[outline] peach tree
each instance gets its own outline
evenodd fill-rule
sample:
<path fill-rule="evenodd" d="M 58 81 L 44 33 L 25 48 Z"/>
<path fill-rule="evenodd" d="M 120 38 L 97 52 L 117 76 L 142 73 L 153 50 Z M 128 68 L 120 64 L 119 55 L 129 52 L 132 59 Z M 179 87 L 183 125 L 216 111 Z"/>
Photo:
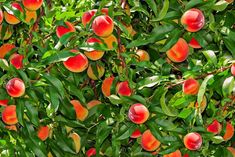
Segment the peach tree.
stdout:
<path fill-rule="evenodd" d="M 175 157 L 197 157 L 201 156 L 218 157 L 230 157 L 235 156 L 234 120 L 235 86 L 234 78 L 235 74 L 235 14 L 233 0 L 116 0 L 112 1 L 106 0 L 55 0 L 1 0 L 0 17 L 0 110 L 1 114 L 0 129 L 0 156 L 38 157 L 65 157 L 86 156 L 135 157 L 152 156 Z"/>

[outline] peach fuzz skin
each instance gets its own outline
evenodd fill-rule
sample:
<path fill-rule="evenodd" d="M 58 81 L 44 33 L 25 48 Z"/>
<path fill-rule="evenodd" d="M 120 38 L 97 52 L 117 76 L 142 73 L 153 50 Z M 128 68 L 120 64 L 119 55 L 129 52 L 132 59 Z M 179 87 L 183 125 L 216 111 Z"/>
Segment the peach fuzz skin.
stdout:
<path fill-rule="evenodd" d="M 84 121 L 88 115 L 88 111 L 85 107 L 84 108 L 78 100 L 71 100 L 70 102 L 74 107 L 74 108 L 76 115 L 77 119 L 81 120 L 79 121 Z"/>
<path fill-rule="evenodd" d="M 41 7 L 43 2 L 43 0 L 22 0 L 22 2 L 25 8 L 31 11 L 35 11 Z"/>
<path fill-rule="evenodd" d="M 141 145 L 144 150 L 149 151 L 153 151 L 157 149 L 160 145 L 161 144 L 160 141 L 157 140 L 152 134 L 150 130 L 146 130 L 141 137 Z"/>
<path fill-rule="evenodd" d="M 227 147 L 227 150 L 230 151 L 233 156 L 234 157 L 235 157 L 235 148 L 231 147 Z"/>
<path fill-rule="evenodd" d="M 226 128 L 225 133 L 223 137 L 224 140 L 227 141 L 231 139 L 233 137 L 234 133 L 234 126 L 229 122 L 226 123 Z"/>
<path fill-rule="evenodd" d="M 96 14 L 97 10 L 95 9 L 88 11 L 83 14 L 82 19 L 82 23 L 85 28 L 87 24 L 89 24 L 93 16 Z M 103 8 L 102 10 L 101 8 L 101 13 L 106 14 L 104 15 L 108 15 L 108 8 Z"/>
<path fill-rule="evenodd" d="M 162 156 L 165 157 L 182 157 L 182 155 L 180 151 L 181 150 L 176 150 L 176 151 L 169 154 Z"/>
<path fill-rule="evenodd" d="M 200 30 L 204 26 L 205 22 L 205 18 L 201 10 L 194 8 L 188 10 L 182 15 L 181 20 L 181 24 L 184 26 L 187 31 L 192 32 L 196 32 Z"/>
<path fill-rule="evenodd" d="M 176 44 L 171 47 L 166 53 L 169 59 L 174 62 L 182 62 L 186 60 L 188 56 L 189 52 L 189 47 L 187 43 L 183 38 L 179 38 L 179 39 L 176 43 Z"/>
<path fill-rule="evenodd" d="M 129 108 L 128 116 L 131 121 L 136 124 L 142 124 L 146 122 L 148 120 L 149 116 L 149 111 L 147 107 L 142 104 L 138 103 L 134 104 Z"/>
<path fill-rule="evenodd" d="M 76 56 L 70 57 L 65 61 L 63 63 L 66 69 L 67 69 L 72 72 L 83 72 L 86 68 L 87 70 L 88 65 L 88 61 L 87 57 L 83 54 L 76 50 L 71 50 L 71 52 L 75 53 L 79 53 Z"/>
<path fill-rule="evenodd" d="M 75 32 L 76 30 L 73 24 L 67 21 L 63 23 L 65 23 L 65 26 L 57 26 L 56 30 L 56 34 L 58 38 L 60 38 L 65 34 L 71 32 Z"/>
<path fill-rule="evenodd" d="M 37 134 L 39 138 L 43 141 L 45 141 L 49 136 L 50 128 L 47 126 L 41 126 L 39 129 Z"/>
<path fill-rule="evenodd" d="M 136 53 L 138 57 L 138 59 L 137 57 L 138 61 L 149 61 L 150 59 L 148 52 L 144 50 L 139 49 L 139 51 L 138 49 Z"/>
<path fill-rule="evenodd" d="M 96 149 L 95 148 L 91 148 L 86 152 L 86 156 L 89 157 L 97 155 L 96 154 Z"/>
<path fill-rule="evenodd" d="M 97 16 L 94 20 L 92 24 L 92 28 L 94 33 L 98 36 L 103 37 L 107 37 L 112 34 L 114 27 L 113 20 L 107 15 L 99 15 L 101 16 Z"/>
<path fill-rule="evenodd" d="M 25 85 L 23 81 L 21 79 L 17 78 L 12 78 L 14 79 L 9 80 L 6 85 L 6 89 L 8 94 L 12 97 L 19 97 L 23 95 L 24 95 L 25 91 Z"/>
<path fill-rule="evenodd" d="M 207 131 L 212 133 L 215 134 L 215 135 L 220 133 L 222 129 L 222 125 L 216 120 L 215 119 L 212 123 L 207 126 Z"/>
<path fill-rule="evenodd" d="M 91 101 L 87 103 L 87 108 L 90 109 L 100 104 L 102 104 L 102 102 L 98 100 L 91 100 Z"/>
<path fill-rule="evenodd" d="M 116 78 L 112 76 L 109 77 L 104 79 L 102 83 L 101 89 L 104 96 L 107 97 L 111 95 L 111 87 L 113 83 L 113 80 Z"/>
<path fill-rule="evenodd" d="M 95 75 L 91 66 L 90 64 L 87 70 L 87 74 L 89 78 L 93 80 L 97 80 L 103 76 L 105 71 L 104 67 L 100 65 L 98 65 L 96 66 L 97 70 L 98 76 Z"/>
<path fill-rule="evenodd" d="M 12 13 L 14 12 L 9 12 L 9 13 L 6 11 L 4 11 L 4 17 L 6 22 L 13 25 L 20 23 L 20 20 Z M 12 8 L 19 10 L 22 14 L 23 12 L 23 10 L 19 3 L 15 2 L 14 2 L 11 4 Z"/>
<path fill-rule="evenodd" d="M 133 138 L 137 138 L 141 136 L 142 134 L 140 130 L 138 129 L 136 129 L 131 135 L 130 137 Z"/>
<path fill-rule="evenodd" d="M 192 38 L 189 43 L 189 46 L 193 48 L 198 49 L 203 48 L 201 46 L 195 38 Z"/>
<path fill-rule="evenodd" d="M 202 142 L 202 138 L 200 134 L 195 132 L 190 132 L 192 133 L 189 133 L 185 136 L 184 137 L 183 141 L 186 148 L 190 150 L 199 150 L 201 148 Z"/>
<path fill-rule="evenodd" d="M 114 47 L 114 42 L 117 46 L 118 43 L 117 38 L 112 34 L 107 37 L 103 37 L 102 39 L 104 43 L 105 45 L 106 43 L 106 45 L 108 49 L 108 50 L 112 50 Z"/>
<path fill-rule="evenodd" d="M 93 50 L 91 51 L 87 51 L 83 53 L 91 60 L 95 60 L 93 61 L 101 59 L 103 57 L 104 53 L 104 51 L 97 50 Z M 87 45 L 93 45 L 91 44 L 97 43 L 102 44 L 101 40 L 100 40 L 96 38 L 90 37 L 92 38 L 87 39 L 87 41 L 85 41 L 89 44 Z"/>
<path fill-rule="evenodd" d="M 235 75 L 235 63 L 233 63 L 231 67 L 231 73 L 234 77 Z"/>
<path fill-rule="evenodd" d="M 13 44 L 6 43 L 4 44 L 0 47 L 0 58 L 4 58 L 6 54 L 14 48 L 15 48 L 15 45 Z"/>
<path fill-rule="evenodd" d="M 183 84 L 183 93 L 189 95 L 196 95 L 198 92 L 200 85 L 197 80 L 196 80 L 192 78 L 185 80 Z"/>
<path fill-rule="evenodd" d="M 131 87 L 130 89 L 128 81 L 123 81 L 125 82 L 121 82 L 117 84 L 116 89 L 118 94 L 122 96 L 131 96 L 132 92 Z"/>
<path fill-rule="evenodd" d="M 6 106 L 2 112 L 2 119 L 5 124 L 9 125 L 13 125 L 17 123 L 18 123 L 18 121 L 16 111 L 16 106 L 14 105 L 8 105 L 10 106 Z"/>
<path fill-rule="evenodd" d="M 10 57 L 10 62 L 16 69 L 20 69 L 23 68 L 23 60 L 24 56 L 20 54 L 14 53 L 16 54 L 12 54 Z"/>

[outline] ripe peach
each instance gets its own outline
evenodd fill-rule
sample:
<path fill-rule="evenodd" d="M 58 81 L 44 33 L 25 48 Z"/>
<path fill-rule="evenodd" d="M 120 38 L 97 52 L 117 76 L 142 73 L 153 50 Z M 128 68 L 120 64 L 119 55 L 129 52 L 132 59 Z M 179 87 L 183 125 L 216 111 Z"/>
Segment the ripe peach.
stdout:
<path fill-rule="evenodd" d="M 149 112 L 148 108 L 143 105 L 144 104 L 137 103 L 135 104 L 133 104 L 130 108 L 128 114 L 129 119 L 134 123 L 137 124 L 142 124 L 146 122 L 148 120 L 149 116 Z"/>
<path fill-rule="evenodd" d="M 4 17 L 2 9 L 0 7 L 0 25 L 3 21 Z"/>
<path fill-rule="evenodd" d="M 169 59 L 174 62 L 182 62 L 186 60 L 188 56 L 189 52 L 189 47 L 187 43 L 183 38 L 179 38 L 179 39 L 176 44 L 171 47 L 166 53 Z"/>
<path fill-rule="evenodd" d="M 25 22 L 29 24 L 30 24 L 31 20 L 34 24 L 37 18 L 37 14 L 36 11 L 31 11 L 25 10 Z"/>
<path fill-rule="evenodd" d="M 88 66 L 88 61 L 87 57 L 83 54 L 76 50 L 71 50 L 71 52 L 75 53 L 79 53 L 76 56 L 70 57 L 65 61 L 63 63 L 66 69 L 67 68 L 69 71 L 74 72 L 83 72 Z"/>
<path fill-rule="evenodd" d="M 17 69 L 19 69 L 23 68 L 23 60 L 24 56 L 20 54 L 15 53 L 11 55 L 10 58 L 10 63 Z"/>
<path fill-rule="evenodd" d="M 12 36 L 13 32 L 13 27 L 10 25 L 7 26 L 5 31 L 3 35 L 2 34 L 2 25 L 0 25 L 0 38 L 3 40 L 7 40 Z"/>
<path fill-rule="evenodd" d="M 2 112 L 2 119 L 5 124 L 9 125 L 13 125 L 17 123 L 18 123 L 18 121 L 16 111 L 16 106 L 14 105 L 8 105 L 10 106 L 6 106 Z"/>
<path fill-rule="evenodd" d="M 97 16 L 94 20 L 92 24 L 92 28 L 94 33 L 98 36 L 103 37 L 107 37 L 112 34 L 114 27 L 113 20 L 107 15 L 99 15 L 101 16 Z"/>
<path fill-rule="evenodd" d="M 91 66 L 90 64 L 87 70 L 87 74 L 89 78 L 93 80 L 97 80 L 103 76 L 105 71 L 104 67 L 102 65 L 98 65 L 96 66 L 97 70 L 98 76 L 95 75 Z"/>
<path fill-rule="evenodd" d="M 200 85 L 198 81 L 192 78 L 185 80 L 183 84 L 183 93 L 185 94 L 192 95 L 196 95 L 198 92 Z"/>
<path fill-rule="evenodd" d="M 181 18 L 181 23 L 185 28 L 187 31 L 191 32 L 195 32 L 199 31 L 203 27 L 205 23 L 205 19 L 203 14 L 201 10 L 194 8 L 192 8 L 185 12 Z"/>
<path fill-rule="evenodd" d="M 235 148 L 231 147 L 227 147 L 227 150 L 229 150 L 233 156 L 234 157 L 235 157 Z"/>
<path fill-rule="evenodd" d="M 137 138 L 141 136 L 142 135 L 139 129 L 136 129 L 131 135 L 130 137 L 133 138 Z"/>
<path fill-rule="evenodd" d="M 224 140 L 227 141 L 231 139 L 233 137 L 234 133 L 234 126 L 229 122 L 226 123 L 226 128 L 225 133 L 223 137 Z"/>
<path fill-rule="evenodd" d="M 201 148 L 202 142 L 202 138 L 200 134 L 195 132 L 190 132 L 192 133 L 188 133 L 185 137 L 184 135 L 184 144 L 187 149 L 192 150 L 197 150 Z"/>
<path fill-rule="evenodd" d="M 77 119 L 81 120 L 79 121 L 84 121 L 88 115 L 88 111 L 85 107 L 84 108 L 78 100 L 71 100 L 70 102 L 74 107 L 74 111 L 75 109 Z"/>
<path fill-rule="evenodd" d="M 16 17 L 12 11 L 7 11 L 9 12 L 5 11 L 4 12 L 4 17 L 7 23 L 14 25 L 20 23 L 20 20 Z M 23 12 L 23 10 L 20 4 L 16 2 L 12 2 L 14 3 L 11 3 L 12 8 L 21 12 L 22 14 Z"/>
<path fill-rule="evenodd" d="M 109 77 L 104 79 L 102 83 L 101 89 L 104 96 L 107 97 L 111 95 L 111 87 L 113 83 L 113 80 L 116 79 L 112 76 Z"/>
<path fill-rule="evenodd" d="M 93 50 L 91 51 L 86 51 L 84 54 L 91 60 L 98 60 L 103 57 L 104 53 L 104 51 L 97 50 Z M 102 43 L 99 39 L 91 37 L 92 38 L 87 39 L 88 46 L 89 45 L 94 45 L 92 44 L 97 43 L 102 44 Z"/>
<path fill-rule="evenodd" d="M 189 46 L 196 49 L 200 49 L 201 47 L 201 46 L 195 38 L 192 38 L 189 43 Z"/>
<path fill-rule="evenodd" d="M 23 81 L 21 79 L 17 78 L 12 78 L 14 79 L 9 80 L 6 85 L 6 89 L 8 94 L 13 97 L 19 97 L 23 95 L 24 95 L 25 91 L 25 85 Z"/>
<path fill-rule="evenodd" d="M 48 126 L 41 126 L 38 131 L 37 134 L 38 137 L 43 141 L 44 141 L 49 137 L 50 129 Z"/>
<path fill-rule="evenodd" d="M 182 157 L 190 157 L 189 154 L 186 154 Z"/>
<path fill-rule="evenodd" d="M 87 24 L 89 24 L 93 16 L 96 14 L 97 10 L 95 9 L 88 11 L 83 14 L 82 19 L 82 23 L 85 28 Z M 101 9 L 101 13 L 102 13 L 106 15 L 108 15 L 108 8 L 103 8 Z"/>
<path fill-rule="evenodd" d="M 160 145 L 161 144 L 160 141 L 157 140 L 152 134 L 150 130 L 146 130 L 141 137 L 141 145 L 144 150 L 149 151 L 153 151 L 157 149 Z"/>
<path fill-rule="evenodd" d="M 176 151 L 169 154 L 162 156 L 165 157 L 181 157 L 182 155 L 180 151 L 181 150 L 176 150 Z"/>
<path fill-rule="evenodd" d="M 121 82 L 117 84 L 116 89 L 118 94 L 122 96 L 130 96 L 132 93 L 132 91 L 130 87 L 129 88 L 129 84 L 128 81 L 123 81 L 125 82 Z"/>
<path fill-rule="evenodd" d="M 222 129 L 222 125 L 216 120 L 215 119 L 212 123 L 207 126 L 207 131 L 212 133 L 215 134 L 215 135 L 220 133 Z"/>
<path fill-rule="evenodd" d="M 8 102 L 8 99 L 2 99 L 4 100 L 0 100 L 0 106 L 7 106 Z"/>
<path fill-rule="evenodd" d="M 111 50 L 113 49 L 115 44 L 117 45 L 118 43 L 117 38 L 112 34 L 107 37 L 103 37 L 102 39 L 104 43 L 105 44 L 106 44 L 108 49 Z"/>
<path fill-rule="evenodd" d="M 88 102 L 87 107 L 89 109 L 93 108 L 93 107 L 98 105 L 101 104 L 102 104 L 102 102 L 98 100 L 90 100 L 92 101 Z"/>
<path fill-rule="evenodd" d="M 234 77 L 235 75 L 235 63 L 233 63 L 231 67 L 231 73 Z"/>
<path fill-rule="evenodd" d="M 25 8 L 31 11 L 35 11 L 41 7 L 43 2 L 43 0 L 22 0 L 22 2 Z"/>
<path fill-rule="evenodd" d="M 76 30 L 73 24 L 67 21 L 63 23 L 66 25 L 64 26 L 60 25 L 62 26 L 57 26 L 56 30 L 56 34 L 58 38 L 60 38 L 65 34 L 71 32 L 75 32 Z"/>
<path fill-rule="evenodd" d="M 96 149 L 94 148 L 90 148 L 86 153 L 86 155 L 87 157 L 96 156 Z"/>
<path fill-rule="evenodd" d="M 17 131 L 17 129 L 16 125 L 6 125 L 5 128 L 12 131 Z"/>
<path fill-rule="evenodd" d="M 15 45 L 13 44 L 6 43 L 4 44 L 0 47 L 0 58 L 4 58 L 6 54 L 12 50 L 14 47 L 15 49 Z"/>
<path fill-rule="evenodd" d="M 78 153 L 80 151 L 81 145 L 81 140 L 80 136 L 76 133 L 74 133 L 76 132 L 72 133 L 68 136 L 71 137 L 73 140 L 75 148 L 75 152 Z"/>
<path fill-rule="evenodd" d="M 149 61 L 150 59 L 148 52 L 144 50 L 139 49 L 139 51 L 138 49 L 136 53 L 138 57 L 139 62 L 140 61 Z"/>

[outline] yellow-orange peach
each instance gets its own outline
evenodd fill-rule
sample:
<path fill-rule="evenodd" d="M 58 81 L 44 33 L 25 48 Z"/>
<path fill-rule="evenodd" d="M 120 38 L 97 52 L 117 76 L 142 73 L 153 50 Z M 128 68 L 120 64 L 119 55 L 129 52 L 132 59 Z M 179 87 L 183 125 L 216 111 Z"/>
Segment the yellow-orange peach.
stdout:
<path fill-rule="evenodd" d="M 166 53 L 169 59 L 174 62 L 182 62 L 186 60 L 188 56 L 189 52 L 189 47 L 187 43 L 183 38 L 179 38 L 179 39 L 176 43 L 176 44 L 171 47 Z"/>
<path fill-rule="evenodd" d="M 136 32 L 133 28 L 131 24 L 127 25 L 125 23 L 124 25 L 128 32 L 128 34 L 132 36 L 133 37 L 136 33 Z"/>
<path fill-rule="evenodd" d="M 15 53 L 11 55 L 10 58 L 10 62 L 16 69 L 20 69 L 23 68 L 23 62 L 24 56 L 20 54 Z"/>
<path fill-rule="evenodd" d="M 65 61 L 63 63 L 65 67 L 66 68 L 70 71 L 73 72 L 83 72 L 88 66 L 88 61 L 87 57 L 83 54 L 76 50 L 71 50 L 71 52 L 76 53 L 77 53 L 77 55 L 72 57 L 70 57 Z"/>
<path fill-rule="evenodd" d="M 134 123 L 137 124 L 142 124 L 146 122 L 148 120 L 149 116 L 149 111 L 147 107 L 142 104 L 138 103 L 134 104 L 130 107 L 128 114 L 129 119 Z"/>
<path fill-rule="evenodd" d="M 150 59 L 148 52 L 144 50 L 139 49 L 139 51 L 138 49 L 136 53 L 138 57 L 139 62 L 140 61 L 149 61 Z"/>
<path fill-rule="evenodd" d="M 201 46 L 195 38 L 192 38 L 189 43 L 189 46 L 193 48 L 197 49 L 201 48 Z"/>
<path fill-rule="evenodd" d="M 33 23 L 35 22 L 37 18 L 37 14 L 36 11 L 31 11 L 25 10 L 25 22 L 29 24 L 32 20 L 32 24 Z"/>
<path fill-rule="evenodd" d="M 203 14 L 201 10 L 194 8 L 188 10 L 182 15 L 181 19 L 181 23 L 185 28 L 187 31 L 191 32 L 195 32 L 199 31 L 203 27 L 205 23 L 205 19 Z"/>
<path fill-rule="evenodd" d="M 7 40 L 12 36 L 13 32 L 13 27 L 10 25 L 7 26 L 5 31 L 3 35 L 2 32 L 2 25 L 0 25 L 0 38 L 3 40 Z"/>
<path fill-rule="evenodd" d="M 72 133 L 68 136 L 72 138 L 74 143 L 75 151 L 77 154 L 80 150 L 81 146 L 81 140 L 80 136 L 76 133 L 74 133 L 76 132 Z"/>
<path fill-rule="evenodd" d="M 198 81 L 192 78 L 185 80 L 183 84 L 183 93 L 185 94 L 192 95 L 196 95 L 198 92 L 200 85 Z"/>
<path fill-rule="evenodd" d="M 84 121 L 88 115 L 88 111 L 85 107 L 84 108 L 78 100 L 71 100 L 70 102 L 74 107 L 75 112 L 76 114 L 76 118 L 80 120 L 80 121 Z"/>
<path fill-rule="evenodd" d="M 67 21 L 63 23 L 66 25 L 64 26 L 60 25 L 62 26 L 57 26 L 56 30 L 56 34 L 58 38 L 62 37 L 64 34 L 72 32 L 75 32 L 76 30 L 73 24 Z"/>
<path fill-rule="evenodd" d="M 14 47 L 15 49 L 15 45 L 14 44 L 7 43 L 3 44 L 0 48 L 0 58 L 4 58 L 6 54 L 12 50 Z"/>
<path fill-rule="evenodd" d="M 222 125 L 217 121 L 219 120 L 214 120 L 212 123 L 207 126 L 207 131 L 212 133 L 215 134 L 215 135 L 220 133 L 222 129 Z"/>
<path fill-rule="evenodd" d="M 6 12 L 8 11 L 4 11 L 4 17 L 7 23 L 14 25 L 20 23 L 20 20 L 16 17 L 12 11 L 10 11 Z M 23 13 L 23 10 L 20 4 L 16 2 L 12 2 L 14 3 L 11 3 L 11 7 L 16 10 L 21 11 L 19 12 Z"/>
<path fill-rule="evenodd" d="M 235 63 L 233 63 L 231 67 L 231 73 L 234 77 L 235 75 Z"/>
<path fill-rule="evenodd" d="M 98 105 L 101 104 L 102 104 L 102 102 L 98 100 L 91 100 L 91 101 L 87 103 L 87 108 L 89 109 L 93 108 L 93 107 Z"/>
<path fill-rule="evenodd" d="M 197 150 L 201 148 L 202 142 L 202 138 L 200 134 L 195 132 L 190 132 L 192 133 L 187 133 L 189 134 L 185 135 L 183 141 L 186 148 L 190 150 Z"/>
<path fill-rule="evenodd" d="M 106 78 L 103 80 L 101 88 L 103 95 L 107 97 L 111 95 L 111 87 L 113 83 L 113 80 L 116 79 L 112 76 L 111 76 L 107 78 Z"/>
<path fill-rule="evenodd" d="M 8 105 L 10 106 L 6 106 L 2 112 L 2 119 L 5 124 L 9 125 L 13 125 L 19 122 L 18 121 L 18 120 L 16 112 L 16 106 L 14 105 Z"/>
<path fill-rule="evenodd" d="M 25 85 L 23 81 L 21 79 L 17 78 L 12 78 L 14 79 L 9 80 L 6 85 L 6 90 L 8 94 L 12 97 L 19 97 L 23 95 L 24 95 L 25 91 Z"/>
<path fill-rule="evenodd" d="M 98 36 L 103 37 L 107 37 L 112 34 L 114 27 L 113 21 L 112 18 L 111 18 L 107 15 L 99 15 L 101 16 L 97 16 L 94 20 L 92 24 L 92 28 L 94 33 Z"/>
<path fill-rule="evenodd" d="M 4 17 L 2 9 L 0 9 L 0 25 L 3 21 Z"/>
<path fill-rule="evenodd" d="M 101 65 L 97 65 L 96 67 L 97 73 L 97 77 L 96 75 L 93 71 L 92 67 L 90 64 L 87 70 L 87 74 L 89 78 L 93 80 L 97 80 L 103 76 L 105 71 L 105 68 Z"/>
<path fill-rule="evenodd" d="M 38 9 L 42 6 L 43 0 L 22 0 L 22 2 L 25 8 L 32 11 L 36 11 Z"/>
<path fill-rule="evenodd" d="M 181 150 L 176 150 L 176 151 L 169 154 L 162 156 L 165 157 L 182 157 L 182 155 L 180 151 Z"/>
<path fill-rule="evenodd" d="M 159 140 L 156 139 L 153 135 L 150 130 L 147 130 L 142 134 L 141 139 L 141 145 L 144 150 L 149 151 L 153 151 L 157 149 L 160 145 L 161 144 Z"/>
<path fill-rule="evenodd" d="M 84 54 L 91 60 L 98 60 L 102 58 L 104 54 L 104 51 L 96 50 L 92 50 L 90 51 L 86 51 Z M 97 43 L 102 44 L 101 40 L 100 40 L 96 38 L 92 37 L 88 39 L 87 40 L 88 45 L 94 45 L 94 43 Z"/>
<path fill-rule="evenodd" d="M 0 106 L 7 106 L 8 102 L 8 99 L 2 99 L 4 100 L 0 100 Z"/>
<path fill-rule="evenodd" d="M 231 153 L 233 157 L 235 157 L 235 148 L 231 147 L 227 147 L 227 151 L 228 149 Z"/>
<path fill-rule="evenodd" d="M 128 81 L 123 81 L 125 82 L 121 82 L 117 84 L 116 89 L 118 94 L 122 96 L 130 96 L 132 93 L 132 91 L 130 87 L 129 88 L 129 84 Z"/>
<path fill-rule="evenodd" d="M 227 122 L 226 124 L 226 128 L 225 133 L 223 137 L 224 140 L 227 141 L 231 139 L 233 137 L 234 133 L 234 126 L 230 123 L 232 122 Z"/>
<path fill-rule="evenodd" d="M 104 43 L 104 45 L 105 43 L 107 47 L 110 51 L 111 50 L 115 47 L 113 46 L 118 44 L 117 38 L 112 34 L 107 37 L 103 37 L 102 39 Z"/>
<path fill-rule="evenodd" d="M 137 138 L 141 136 L 142 135 L 140 130 L 138 129 L 136 129 L 131 135 L 130 137 L 133 138 Z"/>
<path fill-rule="evenodd" d="M 86 152 L 86 156 L 89 157 L 94 156 L 92 157 L 96 156 L 96 149 L 95 148 L 91 148 Z"/>
<path fill-rule="evenodd" d="M 38 138 L 39 138 L 43 141 L 44 141 L 49 137 L 50 129 L 48 126 L 41 126 L 38 131 L 37 134 Z"/>
<path fill-rule="evenodd" d="M 200 113 L 204 112 L 205 108 L 206 110 L 207 105 L 207 101 L 206 96 L 203 96 L 202 103 L 201 101 L 200 108 Z M 199 107 L 198 102 L 195 103 L 195 104 L 196 109 L 197 108 Z"/>
<path fill-rule="evenodd" d="M 5 128 L 12 131 L 17 131 L 17 129 L 16 125 L 6 125 Z"/>

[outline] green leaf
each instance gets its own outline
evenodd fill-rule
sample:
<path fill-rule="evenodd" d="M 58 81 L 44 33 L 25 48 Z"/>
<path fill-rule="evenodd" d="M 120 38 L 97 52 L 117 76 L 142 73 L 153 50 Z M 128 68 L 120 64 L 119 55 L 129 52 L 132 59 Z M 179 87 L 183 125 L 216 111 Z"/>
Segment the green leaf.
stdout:
<path fill-rule="evenodd" d="M 211 139 L 213 143 L 218 144 L 222 143 L 224 140 L 222 136 L 213 136 Z"/>
<path fill-rule="evenodd" d="M 33 106 L 32 102 L 27 101 L 25 102 L 25 106 L 27 110 L 27 112 L 26 113 L 32 123 L 37 126 L 39 125 L 38 111 L 36 107 Z"/>
<path fill-rule="evenodd" d="M 224 97 L 230 96 L 231 95 L 235 84 L 234 77 L 232 76 L 227 78 L 226 78 L 223 83 L 222 88 L 222 92 Z"/>
<path fill-rule="evenodd" d="M 160 99 L 160 103 L 163 111 L 167 116 L 173 117 L 177 116 L 177 113 L 176 112 L 171 110 L 166 104 L 165 99 L 166 93 L 169 91 L 166 90 L 162 95 Z"/>
<path fill-rule="evenodd" d="M 217 63 L 217 58 L 214 52 L 215 51 L 209 50 L 205 50 L 207 51 L 202 51 L 202 52 L 205 56 L 209 62 L 212 62 L 216 67 Z"/>
<path fill-rule="evenodd" d="M 184 108 L 179 114 L 178 117 L 184 119 L 185 119 L 191 114 L 193 110 L 189 108 L 188 109 Z"/>
<path fill-rule="evenodd" d="M 17 118 L 19 122 L 22 126 L 24 126 L 24 122 L 23 118 L 24 114 L 24 101 L 22 100 L 18 100 L 17 103 L 16 108 Z"/>
<path fill-rule="evenodd" d="M 182 33 L 182 30 L 176 29 L 175 28 L 172 32 L 172 33 L 169 34 L 169 37 L 165 43 L 163 48 L 160 49 L 160 52 L 165 52 L 171 48 L 179 39 Z"/>
<path fill-rule="evenodd" d="M 138 82 L 137 86 L 138 84 L 138 90 L 140 90 L 144 88 L 145 87 L 152 87 L 160 83 L 161 79 L 160 76 L 156 75 L 156 76 L 147 77 L 139 82 Z"/>
<path fill-rule="evenodd" d="M 150 0 L 145 0 L 148 5 L 153 11 L 155 15 L 156 17 L 157 15 L 157 6 L 155 2 L 156 1 Z"/>
<path fill-rule="evenodd" d="M 111 103 L 115 105 L 120 104 L 123 102 L 121 98 L 116 95 L 111 95 L 108 97 Z"/>
<path fill-rule="evenodd" d="M 213 7 L 214 10 L 218 11 L 222 11 L 226 9 L 229 4 L 228 2 L 224 0 L 221 0 L 217 2 Z"/>
<path fill-rule="evenodd" d="M 164 0 L 163 6 L 159 14 L 157 19 L 155 20 L 158 21 L 159 21 L 163 19 L 166 15 L 168 11 L 169 7 L 169 0 Z"/>

